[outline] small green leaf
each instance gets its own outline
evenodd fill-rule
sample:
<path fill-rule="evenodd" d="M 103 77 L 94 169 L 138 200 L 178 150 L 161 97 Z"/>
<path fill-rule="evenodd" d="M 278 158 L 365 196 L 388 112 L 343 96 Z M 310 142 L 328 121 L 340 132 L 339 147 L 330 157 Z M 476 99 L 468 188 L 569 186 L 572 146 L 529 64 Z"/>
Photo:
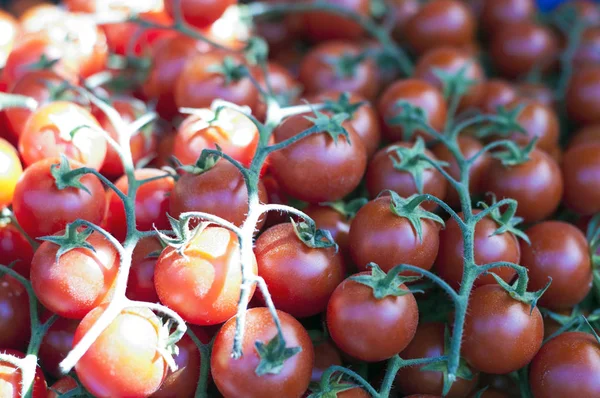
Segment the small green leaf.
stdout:
<path fill-rule="evenodd" d="M 335 247 L 336 254 L 338 250 L 338 246 L 335 242 L 329 230 L 317 229 L 315 223 L 308 217 L 303 221 L 296 223 L 293 219 L 289 219 L 292 224 L 294 231 L 300 240 L 307 246 L 313 248 L 324 248 Z"/>
<path fill-rule="evenodd" d="M 95 253 L 95 249 L 87 240 L 92 234 L 94 230 L 90 228 L 82 228 L 78 230 L 74 223 L 69 223 L 66 227 L 63 235 L 56 235 L 40 237 L 39 240 L 50 242 L 59 246 L 56 256 L 55 261 L 58 262 L 60 257 L 72 250 L 80 248 L 89 250 Z"/>
<path fill-rule="evenodd" d="M 268 57 L 269 49 L 268 45 L 264 39 L 257 36 L 252 36 L 247 42 L 245 49 L 245 53 L 246 59 L 250 65 L 258 65 L 263 63 L 267 61 Z"/>
<path fill-rule="evenodd" d="M 525 106 L 523 103 L 511 109 L 507 109 L 501 106 L 497 108 L 496 116 L 496 120 L 478 131 L 475 135 L 479 138 L 484 138 L 491 135 L 503 137 L 507 137 L 516 132 L 526 135 L 527 132 L 518 121 L 519 116 Z"/>
<path fill-rule="evenodd" d="M 313 112 L 316 117 L 305 116 L 303 117 L 313 123 L 315 128 L 319 131 L 327 132 L 337 145 L 339 135 L 343 136 L 350 145 L 351 143 L 348 132 L 343 126 L 343 122 L 349 118 L 349 115 L 345 113 L 336 113 L 331 116 L 329 116 L 315 109 Z"/>
<path fill-rule="evenodd" d="M 535 292 L 526 292 L 522 294 L 518 293 L 516 288 L 518 285 L 518 280 L 513 283 L 513 285 L 510 285 L 497 275 L 490 272 L 497 282 L 512 298 L 516 300 L 530 305 L 530 316 L 533 311 L 533 309 L 537 306 L 537 302 L 549 287 L 551 285 L 552 279 L 551 277 L 548 278 L 549 280 L 545 287 Z"/>
<path fill-rule="evenodd" d="M 398 112 L 396 116 L 389 118 L 386 122 L 392 126 L 401 126 L 403 130 L 403 139 L 408 142 L 413 136 L 416 131 L 421 129 L 428 124 L 426 111 L 422 108 L 416 106 L 405 100 L 400 100 L 395 104 L 395 108 Z"/>
<path fill-rule="evenodd" d="M 530 141 L 527 146 L 521 148 L 515 143 L 507 143 L 507 151 L 501 151 L 493 153 L 492 156 L 497 159 L 500 160 L 503 165 L 507 167 L 516 166 L 526 163 L 530 160 L 530 155 L 533 150 L 538 139 L 538 137 L 536 137 Z"/>
<path fill-rule="evenodd" d="M 368 203 L 368 199 L 364 198 L 356 198 L 347 202 L 341 201 L 320 203 L 321 206 L 326 206 L 331 208 L 335 210 L 349 220 L 353 218 L 360 209 L 367 203 Z"/>
<path fill-rule="evenodd" d="M 281 338 L 279 334 L 278 334 L 266 344 L 257 340 L 255 343 L 255 347 L 260 359 L 259 364 L 255 370 L 255 373 L 259 376 L 270 374 L 279 374 L 283 367 L 286 360 L 294 356 L 302 351 L 302 347 L 286 347 L 285 342 Z"/>
<path fill-rule="evenodd" d="M 427 211 L 413 201 L 418 195 L 414 195 L 407 198 L 403 198 L 393 191 L 388 191 L 391 197 L 390 211 L 397 216 L 407 218 L 413 227 L 420 241 L 422 241 L 422 219 L 428 219 L 438 223 L 444 226 L 445 224 L 442 218 L 434 213 Z"/>
<path fill-rule="evenodd" d="M 456 96 L 460 97 L 467 93 L 472 86 L 478 82 L 465 76 L 470 65 L 466 64 L 461 69 L 454 73 L 450 73 L 440 68 L 433 68 L 434 75 L 442 82 L 443 88 L 443 94 L 446 99 Z"/>
<path fill-rule="evenodd" d="M 502 214 L 499 207 L 495 207 L 489 214 L 489 218 L 490 218 L 497 223 L 499 227 L 494 232 L 491 236 L 502 234 L 506 232 L 511 233 L 516 236 L 517 236 L 529 244 L 530 244 L 529 238 L 525 232 L 516 227 L 523 222 L 523 218 L 515 216 L 516 210 L 517 207 L 510 207 Z M 490 208 L 485 202 L 478 202 L 478 206 L 484 209 Z M 492 207 L 497 203 L 495 195 L 491 193 L 492 201 Z"/>
<path fill-rule="evenodd" d="M 58 190 L 62 190 L 67 188 L 71 188 L 80 189 L 91 195 L 90 190 L 80 181 L 84 174 L 74 175 L 70 173 L 72 170 L 69 163 L 68 158 L 64 154 L 60 154 L 60 163 L 51 165 L 51 169 L 50 170 L 51 174 L 55 180 L 55 184 Z"/>
<path fill-rule="evenodd" d="M 237 82 L 246 76 L 248 72 L 247 68 L 243 65 L 237 62 L 234 58 L 230 56 L 226 56 L 221 64 L 215 64 L 207 66 L 207 71 L 216 74 L 224 76 L 226 86 L 232 83 Z"/>
<path fill-rule="evenodd" d="M 353 103 L 350 102 L 350 94 L 347 92 L 345 92 L 340 94 L 339 98 L 336 100 L 325 100 L 324 102 L 326 109 L 332 111 L 332 112 L 341 114 L 344 113 L 349 115 L 349 119 L 352 120 L 356 111 L 361 107 L 367 103 L 366 101 L 360 101 Z"/>
<path fill-rule="evenodd" d="M 201 153 L 198 159 L 194 165 L 182 165 L 177 161 L 180 165 L 178 168 L 179 169 L 191 174 L 199 175 L 204 173 L 213 168 L 221 158 L 220 156 L 216 154 L 212 151 L 204 149 Z"/>
<path fill-rule="evenodd" d="M 406 283 L 415 281 L 420 279 L 420 276 L 415 276 L 411 277 L 407 276 L 401 276 L 399 271 L 401 266 L 395 267 L 386 274 L 376 263 L 370 263 L 366 266 L 371 268 L 371 275 L 360 274 L 350 277 L 351 280 L 369 287 L 373 289 L 373 295 L 378 301 L 389 296 L 393 296 L 397 297 L 412 293 L 409 289 L 403 288 L 401 286 Z"/>

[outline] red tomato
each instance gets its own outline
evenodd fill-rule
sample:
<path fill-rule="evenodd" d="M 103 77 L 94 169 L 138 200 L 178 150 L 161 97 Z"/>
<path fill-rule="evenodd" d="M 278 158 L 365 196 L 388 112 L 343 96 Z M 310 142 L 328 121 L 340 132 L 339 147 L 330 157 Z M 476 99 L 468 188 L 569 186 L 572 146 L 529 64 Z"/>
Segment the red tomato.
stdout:
<path fill-rule="evenodd" d="M 177 345 L 179 352 L 174 358 L 175 362 L 178 366 L 178 370 L 174 372 L 169 372 L 158 391 L 150 396 L 154 398 L 193 397 L 196 390 L 200 371 L 201 357 L 198 348 L 193 341 L 188 335 L 184 335 Z M 202 341 L 205 336 L 196 336 Z"/>
<path fill-rule="evenodd" d="M 21 350 L 26 350 L 31 336 L 30 323 L 29 298 L 24 286 L 18 281 L 8 275 L 0 276 L 0 315 L 0 346 L 6 348 Z"/>
<path fill-rule="evenodd" d="M 506 0 L 502 1 L 492 0 L 480 0 L 482 4 L 481 7 L 481 26 L 490 36 L 507 25 L 522 22 L 532 21 L 536 11 L 536 6 L 534 0 Z"/>
<path fill-rule="evenodd" d="M 25 277 L 29 279 L 29 270 L 32 258 L 33 258 L 33 249 L 30 243 L 20 231 L 13 225 L 9 223 L 0 222 L 0 264 L 7 265 L 16 261 L 13 269 Z"/>
<path fill-rule="evenodd" d="M 133 308 L 123 310 L 100 335 L 90 348 L 77 363 L 75 367 L 78 378 L 87 391 L 97 396 L 148 396 L 158 390 L 167 373 L 167 364 L 158 349 L 163 342 L 159 339 L 161 324 L 159 318 L 146 308 Z M 82 320 L 75 333 L 73 343 L 74 347 L 89 330 L 106 308 L 106 304 L 94 309 Z"/>
<path fill-rule="evenodd" d="M 393 20 L 393 26 L 392 35 L 395 40 L 400 43 L 406 42 L 406 27 L 409 20 L 419 11 L 421 4 L 419 0 L 392 0 L 387 3 L 388 7 L 388 18 L 390 13 Z"/>
<path fill-rule="evenodd" d="M 184 20 L 191 25 L 197 28 L 206 28 L 222 16 L 227 8 L 237 3 L 236 0 L 165 0 L 164 3 L 165 9 L 170 16 L 175 18 L 176 12 L 173 8 L 179 5 L 181 14 Z"/>
<path fill-rule="evenodd" d="M 334 365 L 338 366 L 342 366 L 342 360 L 339 352 L 335 346 L 331 341 L 327 340 L 319 343 L 315 342 L 314 348 L 315 358 L 311 377 L 311 381 L 316 383 L 320 382 L 322 375 L 329 367 Z"/>
<path fill-rule="evenodd" d="M 242 344 L 242 357 L 234 360 L 231 355 L 236 324 L 236 319 L 232 318 L 220 329 L 214 341 L 211 359 L 211 372 L 216 385 L 224 398 L 238 398 L 242 396 L 249 398 L 261 398 L 266 396 L 287 397 L 301 397 L 308 387 L 310 381 L 314 357 L 313 345 L 308 334 L 302 325 L 291 316 L 281 311 L 277 311 L 281 324 L 286 347 L 299 347 L 301 351 L 284 361 L 283 366 L 278 374 L 267 373 L 261 376 L 257 375 L 256 370 L 261 361 L 259 354 L 255 347 L 256 341 L 266 344 L 276 336 L 277 330 L 269 312 L 268 308 L 252 308 L 247 311 L 245 322 L 245 332 Z"/>
<path fill-rule="evenodd" d="M 510 103 L 517 99 L 518 94 L 512 84 L 507 81 L 496 79 L 490 79 L 482 84 L 482 89 L 483 93 L 480 99 L 480 101 L 477 107 L 485 114 L 496 114 L 498 107 L 505 107 Z"/>
<path fill-rule="evenodd" d="M 565 184 L 564 197 L 564 202 L 569 208 L 582 215 L 593 215 L 600 210 L 600 144 L 591 142 L 584 145 L 574 146 L 565 152 L 562 165 L 562 175 Z"/>
<path fill-rule="evenodd" d="M 600 122 L 600 66 L 591 67 L 581 68 L 571 77 L 566 94 L 566 108 L 569 120 L 580 125 L 588 125 Z"/>
<path fill-rule="evenodd" d="M 47 398 L 59 398 L 59 396 L 77 388 L 78 384 L 71 376 L 64 376 L 54 383 L 50 388 Z"/>
<path fill-rule="evenodd" d="M 0 139 L 0 165 L 2 165 L 0 169 L 0 209 L 11 204 L 13 201 L 14 193 L 19 179 L 23 173 L 22 165 L 16 150 L 9 142 L 1 138 Z"/>
<path fill-rule="evenodd" d="M 309 12 L 304 15 L 304 32 L 307 37 L 313 41 L 342 40 L 356 40 L 363 36 L 364 32 L 361 26 L 357 23 L 344 17 L 325 12 Z M 370 2 L 367 0 L 325 0 L 326 3 L 342 8 L 346 9 L 362 16 L 369 16 L 370 12 Z"/>
<path fill-rule="evenodd" d="M 579 67 L 594 66 L 600 64 L 600 57 L 597 52 L 600 51 L 600 28 L 592 26 L 588 28 L 582 33 L 579 44 L 573 57 L 573 65 L 579 68 Z"/>
<path fill-rule="evenodd" d="M 350 221 L 347 216 L 343 214 L 339 211 L 329 206 L 308 205 L 308 207 L 303 209 L 303 212 L 313 220 L 318 228 L 326 230 L 330 232 L 334 241 L 338 244 L 339 250 L 345 260 L 349 255 L 349 239 Z"/>
<path fill-rule="evenodd" d="M 71 350 L 75 332 L 80 322 L 79 320 L 63 318 L 58 318 L 50 327 L 44 336 L 38 354 L 39 360 L 44 370 L 53 377 L 60 378 L 62 374 L 59 366 L 60 362 L 64 359 Z"/>
<path fill-rule="evenodd" d="M 268 92 L 268 85 L 281 106 L 286 106 L 294 104 L 298 99 L 298 97 L 302 90 L 300 84 L 288 69 L 276 62 L 267 62 L 267 77 L 261 68 L 254 68 L 253 72 L 257 81 L 264 90 Z M 260 120 L 266 120 L 267 114 L 267 105 L 261 96 L 259 99 L 260 101 L 253 113 Z"/>
<path fill-rule="evenodd" d="M 159 300 L 154 283 L 154 272 L 158 257 L 162 251 L 163 247 L 159 240 L 153 237 L 149 237 L 140 240 L 134 249 L 132 256 L 132 260 L 130 273 L 127 288 L 127 297 L 135 301 L 158 302 Z"/>
<path fill-rule="evenodd" d="M 6 362 L 0 361 L 0 396 L 4 398 L 21 398 L 22 378 L 21 370 L 17 368 L 13 365 Z M 46 398 L 47 394 L 47 385 L 40 367 L 36 366 L 34 378 L 31 391 L 31 398 Z M 25 358 L 25 354 L 19 351 L 8 349 L 1 349 L 0 353 L 7 354 L 20 358 Z"/>
<path fill-rule="evenodd" d="M 570 137 L 567 149 L 570 149 L 579 145 L 584 144 L 600 143 L 600 124 L 594 124 L 581 128 Z"/>

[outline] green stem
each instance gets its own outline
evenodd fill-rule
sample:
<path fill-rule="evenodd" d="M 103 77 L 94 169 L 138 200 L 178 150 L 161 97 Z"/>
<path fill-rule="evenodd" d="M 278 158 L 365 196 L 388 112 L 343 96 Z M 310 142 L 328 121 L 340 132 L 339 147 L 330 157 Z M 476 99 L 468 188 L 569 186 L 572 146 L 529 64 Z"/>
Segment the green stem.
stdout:
<path fill-rule="evenodd" d="M 334 365 L 325 370 L 321 378 L 321 386 L 324 391 L 326 391 L 328 387 L 330 380 L 334 373 L 341 373 L 351 378 L 356 381 L 359 385 L 367 391 L 371 397 L 379 397 L 378 392 L 371 386 L 369 382 L 362 377 L 357 373 L 349 369 L 345 368 L 341 366 Z"/>

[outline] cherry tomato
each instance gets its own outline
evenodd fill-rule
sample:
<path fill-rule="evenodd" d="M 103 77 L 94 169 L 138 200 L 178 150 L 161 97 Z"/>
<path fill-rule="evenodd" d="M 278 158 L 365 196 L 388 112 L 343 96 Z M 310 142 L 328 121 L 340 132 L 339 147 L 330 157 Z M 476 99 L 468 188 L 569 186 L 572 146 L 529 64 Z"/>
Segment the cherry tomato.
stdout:
<path fill-rule="evenodd" d="M 588 67 L 579 69 L 571 78 L 568 87 L 566 95 L 566 108 L 569 120 L 580 125 L 588 125 L 600 122 L 600 92 L 600 66 Z"/>
<path fill-rule="evenodd" d="M 170 16 L 175 18 L 177 12 L 174 8 L 179 5 L 180 9 L 180 12 L 185 22 L 197 28 L 206 28 L 222 16 L 227 8 L 237 3 L 237 0 L 184 0 L 180 1 L 176 0 L 165 0 L 164 3 L 165 9 Z"/>
<path fill-rule="evenodd" d="M 304 28 L 305 34 L 311 41 L 344 40 L 356 40 L 363 36 L 364 31 L 358 23 L 338 15 L 326 12 L 319 12 L 315 11 L 304 14 Z M 325 0 L 326 3 L 342 8 L 364 17 L 368 17 L 370 13 L 370 4 L 369 0 Z"/>
<path fill-rule="evenodd" d="M 524 222 L 533 222 L 542 220 L 552 215 L 559 205 L 563 192 L 563 178 L 561 178 L 560 169 L 556 161 L 543 151 L 534 149 L 529 156 L 529 160 L 522 164 L 514 166 L 506 167 L 496 158 L 492 163 L 486 177 L 486 190 L 495 194 L 498 199 L 509 198 L 517 200 L 518 204 L 516 215 L 524 218 Z"/>
<path fill-rule="evenodd" d="M 441 323 L 423 323 L 418 326 L 415 336 L 405 349 L 400 354 L 403 359 L 407 360 L 421 358 L 431 358 L 446 355 L 445 338 L 444 340 L 445 325 Z M 396 382 L 398 386 L 404 394 L 423 393 L 428 393 L 436 395 L 442 394 L 444 380 L 442 372 L 428 371 L 423 371 L 421 366 L 411 366 L 409 367 L 401 368 L 396 377 Z M 451 388 L 446 397 L 451 398 L 465 397 L 475 388 L 478 379 L 478 375 L 476 372 L 471 380 L 459 378 L 453 383 Z"/>
<path fill-rule="evenodd" d="M 563 309 L 570 308 L 582 301 L 590 290 L 592 285 L 592 273 L 590 256 L 588 252 L 588 245 L 584 234 L 576 227 L 568 223 L 557 221 L 547 221 L 535 225 L 527 230 L 531 245 L 521 241 L 521 264 L 528 269 L 529 280 L 528 289 L 532 291 L 540 290 L 552 279 L 551 284 L 539 301 L 539 305 L 552 309 Z"/>
<path fill-rule="evenodd" d="M 392 125 L 389 120 L 399 115 L 401 110 L 398 106 L 398 101 L 404 101 L 425 111 L 427 122 L 432 128 L 441 132 L 445 125 L 447 109 L 445 101 L 441 91 L 433 85 L 421 79 L 404 79 L 396 82 L 386 89 L 380 98 L 377 107 L 382 123 L 384 136 L 390 141 L 397 141 L 404 140 L 404 132 L 402 127 L 398 125 Z M 431 138 L 424 132 L 416 130 L 416 134 L 423 135 L 426 139 Z M 430 4 L 436 4 L 436 2 Z"/>
<path fill-rule="evenodd" d="M 158 391 L 151 395 L 152 398 L 193 397 L 197 387 L 200 369 L 201 357 L 198 348 L 189 336 L 184 335 L 181 340 L 177 343 L 178 353 L 174 358 L 175 362 L 179 368 L 174 372 L 169 372 Z M 202 340 L 201 336 L 197 336 Z"/>
<path fill-rule="evenodd" d="M 130 308 L 122 310 L 119 314 L 101 334 L 76 364 L 75 370 L 80 381 L 87 391 L 97 396 L 147 396 L 158 390 L 167 373 L 167 364 L 159 350 L 160 345 L 165 343 L 159 340 L 161 324 L 158 317 L 146 308 Z M 74 346 L 79 342 L 106 309 L 106 304 L 94 309 L 82 320 L 75 333 L 73 342 Z M 110 379 L 110 383 L 105 382 Z"/>
<path fill-rule="evenodd" d="M 78 384 L 71 376 L 64 376 L 54 383 L 50 388 L 47 398 L 59 398 L 61 395 L 66 393 L 77 388 Z"/>
<path fill-rule="evenodd" d="M 23 384 L 21 370 L 17 368 L 13 365 L 4 361 L 0 361 L 0 396 L 8 398 L 20 398 L 24 395 L 21 394 L 22 382 Z M 36 366 L 34 379 L 32 384 L 31 393 L 31 398 L 46 398 L 47 394 L 47 385 L 40 367 Z M 25 354 L 19 351 L 8 349 L 1 349 L 0 353 L 14 356 L 21 359 L 25 358 Z"/>
<path fill-rule="evenodd" d="M 243 396 L 249 398 L 258 398 L 267 396 L 288 397 L 300 397 L 307 389 L 310 381 L 314 357 L 314 350 L 308 334 L 301 324 L 290 315 L 281 311 L 277 311 L 283 332 L 286 347 L 299 347 L 301 351 L 284 361 L 283 366 L 278 374 L 266 374 L 259 377 L 256 373 L 256 368 L 262 360 L 254 345 L 258 341 L 266 344 L 276 336 L 277 331 L 268 308 L 252 308 L 247 311 L 244 326 L 246 331 L 242 343 L 242 357 L 234 360 L 231 356 L 236 325 L 236 319 L 232 318 L 224 324 L 215 338 L 211 358 L 211 372 L 216 385 L 222 395 L 226 398 L 237 398 Z"/>
<path fill-rule="evenodd" d="M 598 396 L 600 389 L 597 376 L 600 371 L 600 345 L 591 334 L 580 332 L 566 332 L 548 341 L 540 350 L 533 360 L 530 367 L 529 379 L 532 392 L 535 398 L 540 398 L 548 396 L 570 396 L 591 397 Z"/>
<path fill-rule="evenodd" d="M 288 69 L 276 62 L 267 62 L 267 75 L 263 72 L 262 68 L 254 68 L 253 72 L 257 81 L 264 90 L 268 91 L 270 88 L 281 106 L 286 106 L 294 104 L 302 90 L 300 84 Z M 267 105 L 261 96 L 259 99 L 259 103 L 253 114 L 260 120 L 266 120 L 267 114 Z"/>
<path fill-rule="evenodd" d="M 30 324 L 29 298 L 24 286 L 18 281 L 8 275 L 5 275 L 0 278 L 0 312 L 3 316 L 0 316 L 0 347 L 22 350 L 26 350 L 31 335 Z"/>
<path fill-rule="evenodd" d="M 341 366 L 342 364 L 342 360 L 339 352 L 335 346 L 330 340 L 326 340 L 326 341 L 315 343 L 314 348 L 315 358 L 312 372 L 311 381 L 316 383 L 320 382 L 322 375 L 329 367 L 334 365 Z"/>
<path fill-rule="evenodd" d="M 59 366 L 60 362 L 64 359 L 71 350 L 73 343 L 74 334 L 80 322 L 77 320 L 58 317 L 50 327 L 43 338 L 38 355 L 41 365 L 46 372 L 53 377 L 60 378 L 62 374 Z"/>
<path fill-rule="evenodd" d="M 447 46 L 461 47 L 467 45 L 475 40 L 475 35 L 477 27 L 476 19 L 471 9 L 463 2 L 456 0 L 437 0 L 423 4 L 419 10 L 412 18 L 408 20 L 405 31 L 407 41 L 410 46 L 416 53 L 421 54 L 436 47 Z"/>
<path fill-rule="evenodd" d="M 490 79 L 482 84 L 482 95 L 479 103 L 477 107 L 485 114 L 496 114 L 498 107 L 505 107 L 512 102 L 517 99 L 518 94 L 514 87 L 507 81 L 496 79 Z"/>
<path fill-rule="evenodd" d="M 0 169 L 0 209 L 12 203 L 14 195 L 19 179 L 23 173 L 22 165 L 16 150 L 9 142 L 1 138 L 0 139 L 0 164 L 2 165 Z"/>
<path fill-rule="evenodd" d="M 350 193 L 357 187 L 365 171 L 367 158 L 366 149 L 360 138 L 348 122 L 343 125 L 349 136 L 332 138 L 328 132 L 320 132 L 306 137 L 285 148 L 272 153 L 270 160 L 271 171 L 285 192 L 298 199 L 313 203 L 317 203 L 338 200 Z M 308 115 L 297 115 L 285 119 L 275 130 L 273 134 L 276 143 L 280 143 L 297 135 L 315 126 L 313 122 L 304 117 Z"/>
<path fill-rule="evenodd" d="M 34 251 L 30 243 L 20 231 L 17 227 L 10 223 L 0 221 L 0 264 L 7 265 L 15 262 L 13 269 L 20 274 L 29 279 L 29 270 Z"/>
<path fill-rule="evenodd" d="M 132 263 L 127 288 L 127 295 L 131 300 L 150 302 L 157 302 L 159 301 L 154 282 L 154 275 L 155 267 L 159 255 L 162 251 L 163 247 L 159 241 L 153 237 L 141 239 L 134 249 L 132 256 Z"/>
<path fill-rule="evenodd" d="M 136 192 L 135 205 L 136 226 L 139 231 L 149 231 L 155 228 L 160 230 L 169 229 L 170 225 L 167 216 L 170 196 L 175 184 L 172 177 L 166 176 L 141 185 Z M 105 221 L 108 229 L 117 239 L 124 240 L 127 233 L 127 224 L 126 220 L 125 209 L 121 200 L 114 191 L 109 190 L 107 194 L 107 201 L 108 207 Z M 137 180 L 156 178 L 167 173 L 157 169 L 139 169 L 135 171 L 134 175 Z M 128 189 L 128 184 L 127 177 L 123 175 L 115 184 L 118 189 L 127 195 Z"/>
<path fill-rule="evenodd" d="M 518 370 L 530 362 L 541 346 L 543 338 L 543 322 L 541 314 L 536 306 L 532 311 L 529 305 L 514 299 L 500 285 L 485 285 L 475 289 L 471 294 L 465 320 L 462 353 L 467 362 L 474 368 L 483 372 L 494 374 L 503 374 Z"/>
<path fill-rule="evenodd" d="M 0 65 L 4 66 L 5 63 L 14 45 L 17 40 L 19 33 L 19 25 L 17 20 L 13 16 L 8 13 L 4 11 L 0 11 L 0 29 L 3 33 L 3 37 L 0 43 Z"/>
<path fill-rule="evenodd" d="M 600 181 L 599 176 L 600 160 L 599 156 L 600 152 L 600 143 L 589 142 L 584 145 L 574 146 L 565 152 L 562 165 L 562 175 L 565 184 L 564 197 L 564 202 L 569 208 L 582 215 L 591 215 L 600 211 Z"/>
<path fill-rule="evenodd" d="M 480 25 L 490 36 L 501 30 L 507 25 L 511 25 L 517 23 L 533 21 L 536 11 L 536 5 L 534 0 L 506 0 L 502 1 L 492 0 L 480 0 L 481 4 L 481 13 L 480 15 L 481 21 Z"/>
<path fill-rule="evenodd" d="M 338 244 L 339 250 L 342 255 L 347 258 L 349 254 L 349 238 L 350 220 L 343 214 L 337 210 L 329 206 L 310 205 L 302 211 L 313 220 L 318 228 L 326 230 L 330 232 L 334 241 Z"/>
<path fill-rule="evenodd" d="M 592 125 L 586 126 L 580 129 L 573 134 L 570 138 L 569 143 L 567 149 L 573 148 L 582 144 L 600 143 L 600 124 L 596 125 Z"/>
<path fill-rule="evenodd" d="M 600 57 L 597 52 L 600 51 L 600 28 L 591 26 L 582 33 L 579 44 L 573 57 L 573 65 L 578 68 L 589 66 L 595 66 L 600 64 Z"/>
<path fill-rule="evenodd" d="M 421 4 L 419 0 L 392 0 L 387 3 L 388 7 L 388 14 L 392 14 L 393 26 L 392 35 L 395 40 L 400 43 L 404 43 L 406 40 L 406 27 L 409 20 L 419 11 Z"/>
<path fill-rule="evenodd" d="M 398 264 L 409 264 L 425 269 L 430 269 L 433 265 L 438 252 L 439 244 L 439 235 L 438 228 L 432 220 L 422 218 L 422 239 L 420 239 L 410 222 L 407 218 L 395 215 L 390 209 L 391 201 L 390 196 L 383 196 L 368 203 L 359 210 L 351 224 L 349 241 L 351 255 L 358 268 L 365 271 L 368 263 L 373 262 L 386 272 Z"/>

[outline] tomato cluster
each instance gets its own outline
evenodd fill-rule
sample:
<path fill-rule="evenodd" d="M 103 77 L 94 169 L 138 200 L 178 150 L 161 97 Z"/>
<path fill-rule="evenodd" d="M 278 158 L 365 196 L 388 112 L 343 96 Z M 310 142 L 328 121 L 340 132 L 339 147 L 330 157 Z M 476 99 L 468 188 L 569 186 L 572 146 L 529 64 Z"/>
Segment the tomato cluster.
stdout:
<path fill-rule="evenodd" d="M 80 396 L 111 397 L 344 397 L 600 397 L 600 55 L 600 9 L 589 0 L 575 0 L 538 19 L 534 0 L 300 0 L 168 0 L 144 1 L 65 0 L 58 6 L 33 1 L 0 14 L 3 37 L 0 54 L 0 398 Z"/>

